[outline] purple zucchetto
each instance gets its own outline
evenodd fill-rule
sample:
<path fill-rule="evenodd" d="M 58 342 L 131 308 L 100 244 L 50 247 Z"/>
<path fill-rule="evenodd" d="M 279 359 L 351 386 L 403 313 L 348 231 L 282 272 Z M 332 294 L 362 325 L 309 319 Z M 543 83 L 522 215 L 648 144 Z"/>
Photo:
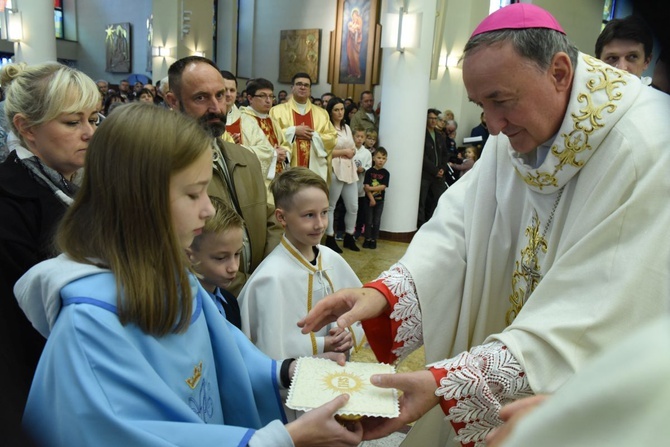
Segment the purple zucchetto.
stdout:
<path fill-rule="evenodd" d="M 550 29 L 566 34 L 556 19 L 547 11 L 535 5 L 526 3 L 515 3 L 502 8 L 487 16 L 477 27 L 472 34 L 471 38 L 477 35 L 488 32 L 506 29 L 517 29 L 540 28 Z"/>

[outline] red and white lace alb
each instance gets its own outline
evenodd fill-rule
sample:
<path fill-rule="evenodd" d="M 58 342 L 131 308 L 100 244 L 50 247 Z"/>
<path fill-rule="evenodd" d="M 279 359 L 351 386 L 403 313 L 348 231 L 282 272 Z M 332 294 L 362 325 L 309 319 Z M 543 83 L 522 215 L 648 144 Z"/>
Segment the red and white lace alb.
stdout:
<path fill-rule="evenodd" d="M 398 300 L 389 317 L 401 323 L 394 340 L 402 345 L 391 352 L 400 360 L 405 357 L 418 348 L 423 345 L 423 337 L 421 313 L 418 301 L 415 285 L 411 275 L 404 265 L 400 263 L 396 263 L 388 270 L 382 273 L 378 279 L 381 281 Z"/>
<path fill-rule="evenodd" d="M 457 440 L 464 444 L 472 443 L 476 446 L 484 446 L 484 439 L 491 430 L 502 423 L 498 416 L 500 408 L 507 403 L 533 394 L 523 369 L 511 352 L 500 341 L 474 347 L 468 352 L 464 352 L 453 358 L 435 363 L 427 366 L 446 370 L 446 376 L 441 379 L 436 394 L 451 402 L 446 418 L 457 428 Z"/>
<path fill-rule="evenodd" d="M 462 443 L 483 447 L 486 435 L 494 428 L 502 423 L 498 416 L 500 408 L 507 403 L 533 394 L 525 374 L 521 366 L 506 346 L 498 341 L 475 347 L 451 359 L 441 361 L 427 366 L 436 369 L 444 369 L 446 374 L 435 393 L 447 401 L 448 411 L 446 417 L 454 426 L 457 431 L 456 439 Z M 396 263 L 378 278 L 398 300 L 389 317 L 400 323 L 394 342 L 402 344 L 392 352 L 400 359 L 404 357 L 423 344 L 421 314 L 415 285 L 410 273 L 401 263 Z"/>

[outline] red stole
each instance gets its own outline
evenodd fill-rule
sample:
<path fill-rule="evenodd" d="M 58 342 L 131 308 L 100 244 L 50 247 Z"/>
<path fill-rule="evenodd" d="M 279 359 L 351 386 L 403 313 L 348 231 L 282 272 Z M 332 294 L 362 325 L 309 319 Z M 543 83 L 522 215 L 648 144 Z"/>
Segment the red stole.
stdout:
<path fill-rule="evenodd" d="M 275 147 L 279 145 L 279 143 L 270 117 L 263 118 L 256 116 L 254 116 L 257 121 L 259 126 L 268 139 L 271 145 Z"/>
<path fill-rule="evenodd" d="M 270 117 L 262 118 L 254 115 L 255 120 L 256 119 L 259 126 L 268 139 L 271 145 L 275 148 L 280 145 L 275 132 L 271 119 Z M 283 163 L 276 163 L 276 167 L 275 171 L 277 175 L 283 171 Z"/>
<path fill-rule="evenodd" d="M 311 144 L 311 140 L 300 138 L 296 138 L 297 154 L 297 166 L 300 166 L 309 168 L 309 164 Z M 293 111 L 294 126 L 305 125 L 312 129 L 314 128 L 312 118 L 311 110 L 304 115 L 301 115 L 295 111 Z"/>
<path fill-rule="evenodd" d="M 235 134 L 239 134 L 240 138 L 238 145 L 239 144 L 243 144 L 241 128 L 241 118 L 237 118 L 239 119 L 229 125 L 227 123 L 226 128 L 227 132 L 232 135 Z"/>

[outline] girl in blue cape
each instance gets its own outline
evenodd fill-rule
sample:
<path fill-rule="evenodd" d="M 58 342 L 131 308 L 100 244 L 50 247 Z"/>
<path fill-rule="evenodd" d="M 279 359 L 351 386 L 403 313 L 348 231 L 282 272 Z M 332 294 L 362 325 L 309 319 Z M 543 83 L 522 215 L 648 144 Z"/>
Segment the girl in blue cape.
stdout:
<path fill-rule="evenodd" d="M 206 192 L 212 173 L 211 140 L 194 119 L 147 104 L 131 104 L 119 110 L 104 121 L 91 140 L 86 157 L 86 170 L 80 190 L 60 226 L 56 240 L 64 255 L 36 265 L 16 284 L 15 294 L 32 323 L 48 340 L 35 376 L 24 416 L 24 428 L 44 446 L 305 446 L 309 445 L 356 446 L 362 438 L 361 424 L 340 425 L 332 415 L 348 401 L 344 395 L 286 425 L 278 390 L 290 382 L 294 365 L 290 359 L 279 364 L 258 351 L 237 328 L 228 323 L 189 270 L 186 250 L 214 211 Z"/>

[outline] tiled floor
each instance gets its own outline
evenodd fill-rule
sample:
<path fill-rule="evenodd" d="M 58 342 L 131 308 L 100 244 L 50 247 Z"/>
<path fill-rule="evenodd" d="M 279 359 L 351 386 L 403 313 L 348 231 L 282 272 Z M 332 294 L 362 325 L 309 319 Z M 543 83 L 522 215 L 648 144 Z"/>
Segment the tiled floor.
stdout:
<path fill-rule="evenodd" d="M 360 280 L 365 283 L 376 278 L 381 273 L 401 258 L 409 244 L 398 242 L 379 240 L 375 250 L 363 249 L 359 252 L 354 252 L 345 248 L 342 255 L 357 274 Z M 396 367 L 399 372 L 404 372 L 424 369 L 425 359 L 423 348 L 414 352 Z M 404 433 L 396 432 L 385 438 L 373 441 L 365 441 L 358 447 L 398 447 L 405 437 Z M 361 362 L 377 362 L 370 348 L 365 348 L 351 356 L 351 360 Z M 361 246 L 363 239 L 361 238 L 358 245 Z"/>

